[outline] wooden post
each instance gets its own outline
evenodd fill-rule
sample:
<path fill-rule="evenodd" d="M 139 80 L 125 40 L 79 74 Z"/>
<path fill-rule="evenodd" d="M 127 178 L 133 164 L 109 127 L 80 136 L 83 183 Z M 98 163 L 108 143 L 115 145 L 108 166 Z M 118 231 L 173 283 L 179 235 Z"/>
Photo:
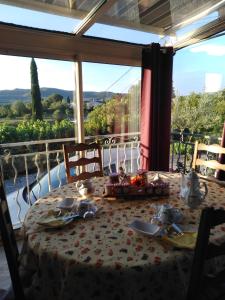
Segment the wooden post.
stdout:
<path fill-rule="evenodd" d="M 77 123 L 78 137 L 78 141 L 79 143 L 83 143 L 84 141 L 84 114 L 83 97 L 83 93 L 82 74 L 82 62 L 78 60 L 78 61 L 75 62 L 75 71 L 76 97 L 76 111 Z"/>

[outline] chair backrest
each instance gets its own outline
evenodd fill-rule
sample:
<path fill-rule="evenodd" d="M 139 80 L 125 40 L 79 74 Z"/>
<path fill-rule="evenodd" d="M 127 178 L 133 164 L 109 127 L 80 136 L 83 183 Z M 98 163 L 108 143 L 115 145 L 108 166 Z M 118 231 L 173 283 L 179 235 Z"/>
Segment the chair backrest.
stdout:
<path fill-rule="evenodd" d="M 73 145 L 63 145 L 64 154 L 64 158 L 66 173 L 68 183 L 75 182 L 81 180 L 88 179 L 92 177 L 99 177 L 103 176 L 102 160 L 101 153 L 101 147 L 99 143 L 92 143 L 90 144 L 81 143 Z M 70 161 L 70 154 L 74 155 Z"/>
<path fill-rule="evenodd" d="M 199 143 L 197 140 L 195 143 L 194 155 L 193 156 L 192 168 L 196 170 L 197 172 L 198 167 L 203 166 L 206 168 L 212 169 L 216 171 L 220 170 L 225 171 L 225 164 L 221 164 L 221 163 L 214 159 L 208 159 L 209 155 L 209 154 L 214 155 L 220 155 L 225 154 L 225 148 L 217 144 L 205 145 L 207 144 Z M 216 182 L 220 184 L 222 184 L 222 182 L 214 177 L 210 176 L 200 176 L 208 180 L 211 180 Z"/>
<path fill-rule="evenodd" d="M 5 252 L 6 257 L 11 278 L 14 295 L 15 299 L 25 299 L 20 277 L 19 272 L 19 268 L 18 259 L 19 253 L 16 241 L 12 224 L 8 207 L 6 196 L 4 189 L 3 182 L 0 176 L 0 230 L 2 238 L 3 245 Z"/>
<path fill-rule="evenodd" d="M 225 242 L 218 246 L 211 243 L 209 243 L 210 231 L 215 226 L 225 223 L 225 210 L 221 209 L 215 209 L 211 207 L 210 208 L 206 208 L 202 210 L 198 231 L 198 234 L 193 260 L 187 296 L 186 300 L 198 299 L 198 296 L 201 291 L 202 287 L 202 283 L 204 274 L 204 264 L 206 260 L 211 258 L 225 254 Z"/>
<path fill-rule="evenodd" d="M 195 143 L 195 147 L 194 151 L 192 167 L 195 169 L 198 166 L 203 166 L 216 170 L 221 170 L 225 171 L 225 164 L 222 164 L 220 163 L 216 160 L 210 160 L 199 157 L 199 154 L 203 151 L 208 153 L 219 154 L 225 154 L 225 148 L 217 144 L 207 145 L 196 141 Z"/>

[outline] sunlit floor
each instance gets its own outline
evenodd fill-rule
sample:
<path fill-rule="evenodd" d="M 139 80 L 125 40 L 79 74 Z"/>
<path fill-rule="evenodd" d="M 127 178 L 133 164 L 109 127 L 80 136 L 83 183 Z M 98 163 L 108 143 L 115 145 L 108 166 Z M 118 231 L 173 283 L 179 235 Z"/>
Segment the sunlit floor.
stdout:
<path fill-rule="evenodd" d="M 0 246 L 0 290 L 8 290 L 11 285 L 11 280 L 8 268 L 8 266 L 5 254 L 4 249 L 1 243 Z M 22 240 L 17 240 L 17 245 L 19 250 L 19 252 L 22 246 Z"/>

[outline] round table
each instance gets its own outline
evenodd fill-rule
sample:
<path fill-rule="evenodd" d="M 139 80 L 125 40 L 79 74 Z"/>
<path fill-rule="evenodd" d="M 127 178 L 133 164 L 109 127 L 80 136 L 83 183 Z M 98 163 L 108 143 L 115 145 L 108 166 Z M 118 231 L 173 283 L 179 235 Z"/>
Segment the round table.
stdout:
<path fill-rule="evenodd" d="M 198 209 L 193 210 L 187 207 L 180 198 L 179 194 L 181 174 L 164 173 L 162 179 L 170 183 L 170 196 L 162 199 L 145 199 L 116 201 L 109 201 L 101 197 L 107 177 L 92 179 L 95 187 L 95 195 L 94 200 L 98 208 L 102 208 L 99 213 L 94 219 L 82 220 L 77 220 L 60 229 L 48 230 L 37 224 L 38 220 L 47 210 L 54 209 L 64 197 L 77 197 L 78 195 L 75 182 L 53 190 L 45 197 L 39 200 L 30 208 L 25 219 L 23 228 L 24 238 L 24 245 L 21 257 L 21 265 L 30 272 L 29 285 L 26 290 L 28 298 L 43 300 L 50 299 L 105 299 L 109 300 L 130 299 L 180 299 L 185 299 L 185 292 L 188 284 L 190 268 L 193 255 L 193 250 L 175 250 L 171 247 L 166 247 L 157 238 L 136 234 L 128 225 L 135 219 L 140 219 L 148 222 L 154 213 L 154 205 L 168 203 L 181 210 L 184 216 L 183 223 L 197 226 L 202 208 L 206 206 L 225 207 L 225 189 L 214 183 L 207 183 L 209 191 L 206 200 Z M 148 176 L 152 177 L 153 173 L 149 172 Z M 218 264 L 214 263 L 215 269 Z"/>

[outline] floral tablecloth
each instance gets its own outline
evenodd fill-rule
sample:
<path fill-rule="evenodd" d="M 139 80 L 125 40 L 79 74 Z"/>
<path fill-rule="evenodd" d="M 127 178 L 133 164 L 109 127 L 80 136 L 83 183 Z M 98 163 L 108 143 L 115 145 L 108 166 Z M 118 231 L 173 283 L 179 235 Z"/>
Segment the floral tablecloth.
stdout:
<path fill-rule="evenodd" d="M 78 196 L 75 184 L 69 184 L 54 190 L 45 197 L 37 201 L 30 209 L 25 219 L 23 228 L 24 238 L 24 245 L 21 257 L 21 265 L 30 274 L 27 283 L 26 291 L 28 298 L 33 300 L 62 299 L 105 299 L 109 300 L 130 299 L 152 299 L 156 300 L 171 299 L 184 299 L 188 281 L 193 252 L 192 250 L 175 250 L 162 244 L 160 240 L 155 238 L 136 234 L 128 225 L 135 219 L 140 219 L 148 222 L 154 213 L 154 204 L 168 203 L 180 209 L 185 217 L 183 221 L 186 225 L 197 226 L 202 208 L 206 206 L 225 207 L 225 189 L 214 183 L 207 183 L 209 192 L 205 201 L 198 209 L 192 210 L 185 205 L 179 196 L 180 184 L 180 174 L 163 173 L 167 176 L 162 178 L 170 183 L 170 197 L 158 200 L 142 199 L 137 200 L 109 201 L 101 197 L 107 178 L 94 178 L 95 194 L 94 200 L 98 208 L 102 208 L 96 218 L 88 220 L 77 220 L 60 229 L 48 230 L 37 224 L 40 217 L 50 209 L 55 209 L 58 203 L 65 197 L 74 197 Z M 221 227 L 215 231 L 214 239 L 224 234 L 225 228 Z M 213 262 L 213 269 L 225 264 L 225 259 Z M 150 177 L 154 173 L 149 173 Z"/>

